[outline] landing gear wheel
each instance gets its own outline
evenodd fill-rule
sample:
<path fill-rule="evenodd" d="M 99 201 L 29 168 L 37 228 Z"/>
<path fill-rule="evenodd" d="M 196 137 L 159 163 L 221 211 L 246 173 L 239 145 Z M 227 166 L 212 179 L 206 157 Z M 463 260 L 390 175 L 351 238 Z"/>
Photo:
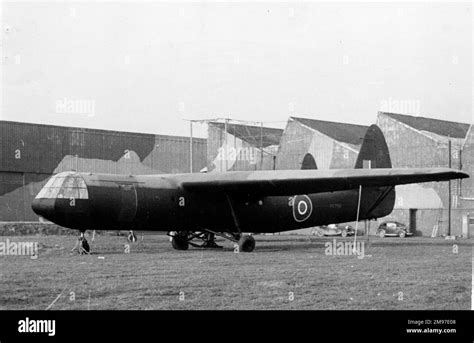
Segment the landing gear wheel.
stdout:
<path fill-rule="evenodd" d="M 188 239 L 187 241 L 186 237 L 174 236 L 171 241 L 172 245 L 172 247 L 176 250 L 188 250 L 189 246 Z"/>
<path fill-rule="evenodd" d="M 83 254 L 89 254 L 90 252 L 90 247 L 87 240 L 83 237 L 81 238 L 80 239 L 80 253 Z"/>
<path fill-rule="evenodd" d="M 137 237 L 131 229 L 128 235 L 127 240 L 130 242 L 135 242 L 137 241 Z"/>
<path fill-rule="evenodd" d="M 251 252 L 254 250 L 255 246 L 255 240 L 252 236 L 246 235 L 242 235 L 238 242 L 239 251 L 244 252 Z"/>
<path fill-rule="evenodd" d="M 84 232 L 81 232 L 81 234 L 76 242 L 76 244 L 72 251 L 76 251 L 80 254 L 82 255 L 86 254 L 90 254 L 90 247 L 84 235 Z"/>

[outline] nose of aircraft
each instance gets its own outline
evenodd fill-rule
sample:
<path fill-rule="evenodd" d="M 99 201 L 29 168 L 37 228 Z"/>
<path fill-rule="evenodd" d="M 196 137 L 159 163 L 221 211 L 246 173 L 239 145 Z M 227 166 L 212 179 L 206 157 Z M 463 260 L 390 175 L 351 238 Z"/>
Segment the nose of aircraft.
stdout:
<path fill-rule="evenodd" d="M 33 200 L 32 204 L 32 208 L 33 210 L 37 215 L 45 218 L 51 220 L 53 216 L 55 208 L 55 199 L 41 198 L 39 199 L 37 198 Z"/>
<path fill-rule="evenodd" d="M 88 204 L 88 191 L 84 179 L 78 173 L 72 172 L 62 172 L 51 177 L 32 202 L 32 209 L 37 215 L 62 226 L 70 227 L 80 225 L 87 217 L 89 207 Z"/>

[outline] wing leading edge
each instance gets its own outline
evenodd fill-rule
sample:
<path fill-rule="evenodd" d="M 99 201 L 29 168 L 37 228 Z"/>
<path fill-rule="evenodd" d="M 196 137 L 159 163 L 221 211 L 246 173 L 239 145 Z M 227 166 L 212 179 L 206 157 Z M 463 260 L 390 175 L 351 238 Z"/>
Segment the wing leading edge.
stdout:
<path fill-rule="evenodd" d="M 219 192 L 239 194 L 284 195 L 304 194 L 328 192 L 356 189 L 360 187 L 383 187 L 415 183 L 447 181 L 454 179 L 462 179 L 470 176 L 465 173 L 457 170 L 446 168 L 416 168 L 404 169 L 388 168 L 386 169 L 354 169 L 332 170 L 294 170 L 239 172 L 216 173 L 202 174 L 198 175 L 194 174 L 189 179 L 180 181 L 182 187 L 188 191 L 201 192 Z"/>

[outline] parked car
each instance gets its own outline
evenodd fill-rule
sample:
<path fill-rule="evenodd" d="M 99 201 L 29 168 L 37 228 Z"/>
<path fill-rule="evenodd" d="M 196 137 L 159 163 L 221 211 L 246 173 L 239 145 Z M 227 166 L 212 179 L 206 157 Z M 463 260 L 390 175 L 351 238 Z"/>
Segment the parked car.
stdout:
<path fill-rule="evenodd" d="M 388 221 L 380 224 L 376 232 L 377 235 L 382 238 L 386 236 L 397 236 L 401 238 L 406 238 L 404 237 L 409 236 L 413 235 L 413 233 L 409 231 L 407 226 L 399 222 L 393 221 Z"/>
<path fill-rule="evenodd" d="M 351 236 L 355 234 L 355 230 L 349 225 L 333 224 L 328 224 L 330 225 L 317 227 L 312 230 L 312 234 L 314 234 L 320 237 L 327 236 L 340 236 L 342 237 Z"/>

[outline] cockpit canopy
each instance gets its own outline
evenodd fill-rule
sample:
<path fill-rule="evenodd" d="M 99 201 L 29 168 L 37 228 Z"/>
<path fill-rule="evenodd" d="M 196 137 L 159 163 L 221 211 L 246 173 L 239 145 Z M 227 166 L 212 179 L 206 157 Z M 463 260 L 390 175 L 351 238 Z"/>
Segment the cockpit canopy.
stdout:
<path fill-rule="evenodd" d="M 84 180 L 78 173 L 74 172 L 62 172 L 51 177 L 44 187 L 41 190 L 36 197 L 36 199 L 46 198 L 47 199 L 65 198 L 69 199 L 71 198 L 78 199 L 88 199 L 88 193 L 86 184 Z"/>

